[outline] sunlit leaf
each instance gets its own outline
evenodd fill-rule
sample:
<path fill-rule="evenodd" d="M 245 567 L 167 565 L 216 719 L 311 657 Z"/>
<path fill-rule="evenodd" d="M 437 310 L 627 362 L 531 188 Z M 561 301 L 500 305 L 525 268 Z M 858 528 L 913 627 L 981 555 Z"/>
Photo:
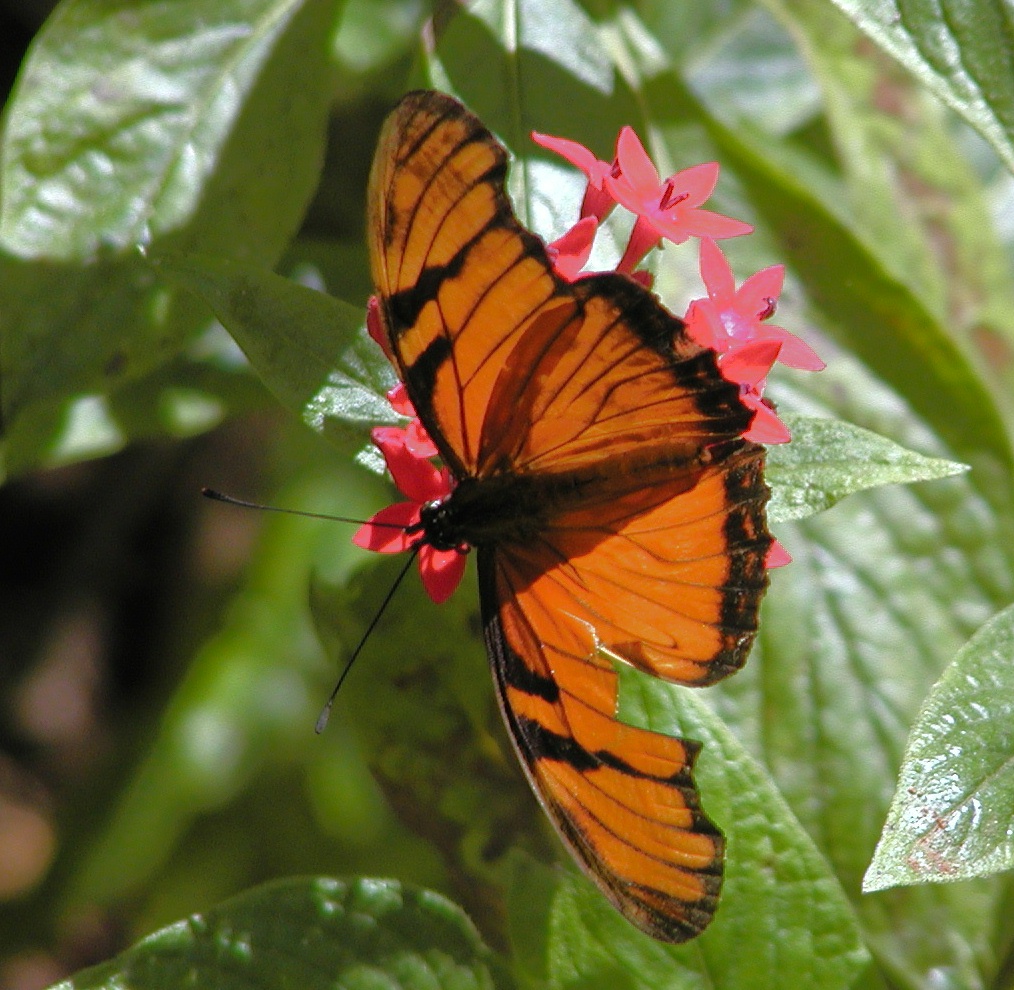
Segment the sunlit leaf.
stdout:
<path fill-rule="evenodd" d="M 170 5 L 68 0 L 35 40 L 8 108 L 3 134 L 0 245 L 21 258 L 90 260 L 100 252 L 132 247 L 188 225 L 205 199 L 203 225 L 228 224 L 215 238 L 234 245 L 243 223 L 246 240 L 258 242 L 260 221 L 272 226 L 306 202 L 308 173 L 316 169 L 322 131 L 323 50 L 297 21 L 303 11 L 310 11 L 318 30 L 335 6 L 318 0 L 181 0 Z"/>
<path fill-rule="evenodd" d="M 957 985 L 970 986 L 992 974 L 999 945 L 991 920 L 1003 902 L 1003 887 L 996 882 L 899 889 L 861 897 L 861 882 L 883 825 L 911 722 L 940 672 L 973 630 L 1014 594 L 1002 523 L 967 473 L 919 485 L 892 485 L 850 495 L 830 510 L 798 523 L 773 527 L 794 558 L 792 564 L 775 572 L 762 612 L 759 640 L 744 669 L 714 689 L 718 708 L 755 753 L 762 753 L 785 798 L 828 858 L 859 913 L 865 938 L 880 966 L 904 985 L 922 986 L 933 972 L 952 972 Z M 826 371 L 780 383 L 776 396 L 781 410 L 796 409 L 844 417 L 908 447 L 936 452 L 943 449 L 899 398 L 848 360 L 839 357 Z"/>
<path fill-rule="evenodd" d="M 864 890 L 873 891 L 900 884 L 950 881 L 991 874 L 1014 866 L 1014 623 L 1014 608 L 1009 608 L 990 621 L 959 652 L 929 696 L 912 729 L 898 781 L 898 787 L 876 853 L 864 879 Z"/>
<path fill-rule="evenodd" d="M 5 344 L 0 354 L 2 413 L 8 429 L 29 405 L 59 406 L 83 391 L 99 392 L 169 361 L 207 320 L 195 300 L 176 300 L 136 253 L 135 245 L 172 243 L 175 250 L 199 249 L 260 264 L 273 264 L 296 229 L 317 180 L 330 92 L 327 39 L 338 0 L 189 0 L 168 4 L 67 0 L 36 39 L 6 109 L 0 157 L 0 313 Z"/>
<path fill-rule="evenodd" d="M 341 442 L 361 444 L 370 426 L 398 419 L 382 393 L 394 383 L 393 372 L 382 352 L 363 332 L 365 311 L 266 270 L 225 260 L 192 256 L 159 258 L 156 268 L 201 295 L 237 341 L 258 373 L 285 406 L 299 415 L 308 426 Z"/>
<path fill-rule="evenodd" d="M 791 443 L 771 446 L 768 450 L 766 476 L 772 488 L 769 518 L 774 522 L 784 522 L 809 516 L 830 507 L 849 494 L 882 485 L 905 483 L 941 478 L 961 473 L 967 467 L 941 458 L 930 458 L 905 449 L 892 441 L 859 427 L 837 420 L 795 416 L 787 414 L 782 417 L 792 432 Z"/>

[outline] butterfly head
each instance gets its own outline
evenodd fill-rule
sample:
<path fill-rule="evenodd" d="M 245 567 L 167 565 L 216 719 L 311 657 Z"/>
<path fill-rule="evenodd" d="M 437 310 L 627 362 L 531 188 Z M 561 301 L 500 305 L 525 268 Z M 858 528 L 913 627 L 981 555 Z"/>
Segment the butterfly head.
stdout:
<path fill-rule="evenodd" d="M 426 502 L 420 509 L 418 527 L 423 535 L 423 542 L 439 551 L 455 550 L 465 554 L 470 548 L 469 543 L 462 538 L 461 527 L 450 496 Z"/>

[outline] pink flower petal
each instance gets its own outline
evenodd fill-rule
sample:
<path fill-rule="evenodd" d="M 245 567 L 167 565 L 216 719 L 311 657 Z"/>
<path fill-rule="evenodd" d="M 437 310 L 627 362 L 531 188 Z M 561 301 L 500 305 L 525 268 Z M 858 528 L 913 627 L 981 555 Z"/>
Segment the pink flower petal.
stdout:
<path fill-rule="evenodd" d="M 744 281 L 737 293 L 737 307 L 744 316 L 748 314 L 755 319 L 765 319 L 771 315 L 771 307 L 778 300 L 784 280 L 785 269 L 784 265 L 774 265 L 757 272 Z"/>
<path fill-rule="evenodd" d="M 587 262 L 590 255 L 598 223 L 594 217 L 588 216 L 578 221 L 574 226 L 558 239 L 547 246 L 548 252 L 557 273 L 568 281 L 573 281 Z"/>
<path fill-rule="evenodd" d="M 650 292 L 653 289 L 654 277 L 652 273 L 645 269 L 638 269 L 629 273 L 629 277 Z"/>
<path fill-rule="evenodd" d="M 656 169 L 633 128 L 624 125 L 618 136 L 616 146 L 616 158 L 619 168 L 619 176 L 606 176 L 605 184 L 608 189 L 611 184 L 624 187 L 634 198 L 649 201 L 658 197 L 660 193 L 660 179 Z"/>
<path fill-rule="evenodd" d="M 768 324 L 762 324 L 758 329 L 758 339 L 776 339 L 781 343 L 782 347 L 779 357 L 780 362 L 786 366 L 798 369 L 812 371 L 819 371 L 825 368 L 826 364 L 806 342 L 780 326 Z"/>
<path fill-rule="evenodd" d="M 353 543 L 365 549 L 383 553 L 393 553 L 408 550 L 418 538 L 418 535 L 407 536 L 407 529 L 419 522 L 419 504 L 412 502 L 399 502 L 391 505 L 375 514 L 361 526 L 352 539 Z"/>
<path fill-rule="evenodd" d="M 419 419 L 415 417 L 405 428 L 405 446 L 416 458 L 427 459 L 437 457 L 439 453 L 438 449 Z"/>
<path fill-rule="evenodd" d="M 760 391 L 759 387 L 770 371 L 780 354 L 781 344 L 778 340 L 753 340 L 743 344 L 730 348 L 722 356 L 719 363 L 722 374 L 728 380 Z"/>
<path fill-rule="evenodd" d="M 532 131 L 531 136 L 533 141 L 543 147 L 559 155 L 582 171 L 588 178 L 590 183 L 597 188 L 602 188 L 602 179 L 611 167 L 611 163 L 601 161 L 588 149 L 576 142 L 571 140 L 552 136 Z"/>
<path fill-rule="evenodd" d="M 455 549 L 447 551 L 436 550 L 429 546 L 423 546 L 419 553 L 419 567 L 424 588 L 435 603 L 440 604 L 447 600 L 461 581 L 466 565 L 466 554 Z"/>
<path fill-rule="evenodd" d="M 786 549 L 776 539 L 772 542 L 767 553 L 765 561 L 765 566 L 769 569 L 784 566 L 792 562 L 792 558 Z"/>
<path fill-rule="evenodd" d="M 381 451 L 398 489 L 410 499 L 421 504 L 442 497 L 448 493 L 443 475 L 427 458 L 416 455 L 407 445 L 407 430 L 397 427 L 377 427 L 371 433 L 371 438 Z"/>
<path fill-rule="evenodd" d="M 711 300 L 707 299 L 692 300 L 684 317 L 688 332 L 692 339 L 702 346 L 721 352 L 728 347 L 728 338 L 720 319 Z"/>
<path fill-rule="evenodd" d="M 677 172 L 667 180 L 666 185 L 671 185 L 672 193 L 679 197 L 677 208 L 694 208 L 706 201 L 714 191 L 719 175 L 719 165 L 715 162 L 699 164 Z"/>
<path fill-rule="evenodd" d="M 699 270 L 710 299 L 722 304 L 734 298 L 736 293 L 735 280 L 731 269 L 724 254 L 711 238 L 702 238 L 699 247 Z"/>
<path fill-rule="evenodd" d="M 432 458 L 438 456 L 438 450 L 417 416 L 413 404 L 409 398 L 404 383 L 400 382 L 387 392 L 387 398 L 395 411 L 404 416 L 411 417 L 411 421 L 404 429 L 404 445 L 418 458 Z"/>
<path fill-rule="evenodd" d="M 612 168 L 612 163 L 600 160 L 588 149 L 576 142 L 532 131 L 532 139 L 538 144 L 560 155 L 583 172 L 588 180 L 581 207 L 580 218 L 592 217 L 600 221 L 604 219 L 616 204 L 604 187 L 604 180 Z"/>
<path fill-rule="evenodd" d="M 403 382 L 399 382 L 386 393 L 386 397 L 396 412 L 404 416 L 415 417 L 416 413 L 413 405 L 407 394 L 407 390 Z"/>
<path fill-rule="evenodd" d="M 784 443 L 791 441 L 791 435 L 788 429 L 773 410 L 762 401 L 756 394 L 749 393 L 741 396 L 744 403 L 749 407 L 755 410 L 755 416 L 749 428 L 743 435 L 744 439 L 759 443 L 772 444 Z"/>
<path fill-rule="evenodd" d="M 614 200 L 604 188 L 598 188 L 589 181 L 582 201 L 580 213 L 581 218 L 593 218 L 600 222 L 605 219 L 616 205 Z"/>
<path fill-rule="evenodd" d="M 689 237 L 713 237 L 716 241 L 726 237 L 737 237 L 745 233 L 749 233 L 754 229 L 748 223 L 706 210 L 690 210 L 676 211 L 673 217 L 653 217 L 655 225 L 661 235 L 676 244 L 680 244 Z"/>

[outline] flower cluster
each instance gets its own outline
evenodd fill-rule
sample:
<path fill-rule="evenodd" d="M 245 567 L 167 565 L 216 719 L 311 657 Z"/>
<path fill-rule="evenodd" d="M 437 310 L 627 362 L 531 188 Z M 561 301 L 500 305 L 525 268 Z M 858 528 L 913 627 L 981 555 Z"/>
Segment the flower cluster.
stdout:
<path fill-rule="evenodd" d="M 743 438 L 769 444 L 788 442 L 791 434 L 762 395 L 768 375 L 776 361 L 797 369 L 820 371 L 825 364 L 807 344 L 784 328 L 770 323 L 784 279 L 784 265 L 772 266 L 751 276 L 737 288 L 729 263 L 714 241 L 753 232 L 750 224 L 701 208 L 718 183 L 719 164 L 707 163 L 684 169 L 662 180 L 633 129 L 625 126 L 618 136 L 613 162 L 598 160 L 592 152 L 573 141 L 533 132 L 533 140 L 579 168 L 588 179 L 578 220 L 570 230 L 546 247 L 557 275 L 570 282 L 583 277 L 598 226 L 618 204 L 635 215 L 629 241 L 615 269 L 650 289 L 651 273 L 636 266 L 665 239 L 679 245 L 693 237 L 699 240 L 699 268 L 708 296 L 691 301 L 683 318 L 689 335 L 702 346 L 715 350 L 723 377 L 739 386 L 741 399 L 755 414 Z M 353 539 L 361 547 L 382 552 L 417 551 L 424 585 L 432 598 L 441 603 L 452 593 L 463 573 L 467 547 L 441 551 L 421 542 L 420 512 L 426 503 L 449 495 L 454 480 L 431 462 L 439 453 L 416 416 L 402 384 L 387 394 L 395 410 L 411 419 L 406 427 L 380 427 L 372 433 L 397 485 L 409 500 L 387 507 L 364 524 Z M 374 299 L 370 301 L 366 322 L 371 336 L 391 358 Z M 768 568 L 790 562 L 787 553 L 775 540 L 767 556 Z"/>
<path fill-rule="evenodd" d="M 790 433 L 761 395 L 769 372 L 777 360 L 791 367 L 819 371 L 825 364 L 805 342 L 781 327 L 765 322 L 773 315 L 784 278 L 784 266 L 772 266 L 748 278 L 738 290 L 731 269 L 714 240 L 752 233 L 750 224 L 700 208 L 717 186 L 719 164 L 705 163 L 677 172 L 663 181 L 632 128 L 624 126 L 618 137 L 613 162 L 598 160 L 591 151 L 573 141 L 535 133 L 533 139 L 580 169 L 588 179 L 579 222 L 549 247 L 556 273 L 571 281 L 582 276 L 598 225 L 619 204 L 636 216 L 630 238 L 616 269 L 650 287 L 650 274 L 635 268 L 663 239 L 679 244 L 691 238 L 700 239 L 700 271 L 708 296 L 691 302 L 684 318 L 691 338 L 717 352 L 723 376 L 739 385 L 744 403 L 756 413 L 744 438 L 765 444 L 788 442 Z"/>

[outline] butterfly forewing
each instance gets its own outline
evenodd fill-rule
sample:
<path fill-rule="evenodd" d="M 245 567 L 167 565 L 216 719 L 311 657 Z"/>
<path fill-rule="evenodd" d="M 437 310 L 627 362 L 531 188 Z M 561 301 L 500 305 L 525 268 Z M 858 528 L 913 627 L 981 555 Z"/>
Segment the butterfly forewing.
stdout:
<path fill-rule="evenodd" d="M 372 272 L 384 320 L 408 394 L 449 465 L 460 474 L 476 471 L 480 433 L 496 377 L 531 319 L 554 293 L 555 283 L 539 242 L 516 224 L 503 187 L 507 159 L 505 151 L 461 105 L 435 94 L 410 94 L 391 115 L 382 132 L 370 180 L 368 227 Z"/>
<path fill-rule="evenodd" d="M 714 353 L 700 348 L 653 296 L 624 276 L 606 273 L 569 283 L 556 276 L 541 242 L 517 223 L 504 191 L 506 151 L 457 101 L 434 92 L 406 96 L 385 125 L 371 177 L 369 234 L 373 272 L 388 339 L 416 410 L 460 484 L 448 501 L 473 513 L 463 535 L 478 545 L 481 600 L 487 643 L 504 718 L 530 781 L 564 840 L 599 886 L 631 921 L 662 940 L 681 941 L 701 931 L 715 911 L 724 841 L 701 811 L 691 775 L 696 745 L 618 722 L 616 658 L 682 684 L 708 684 L 741 666 L 754 636 L 769 541 L 764 518 L 763 449 L 740 439 L 752 416 L 719 371 Z M 477 505 L 493 518 L 475 518 Z"/>

